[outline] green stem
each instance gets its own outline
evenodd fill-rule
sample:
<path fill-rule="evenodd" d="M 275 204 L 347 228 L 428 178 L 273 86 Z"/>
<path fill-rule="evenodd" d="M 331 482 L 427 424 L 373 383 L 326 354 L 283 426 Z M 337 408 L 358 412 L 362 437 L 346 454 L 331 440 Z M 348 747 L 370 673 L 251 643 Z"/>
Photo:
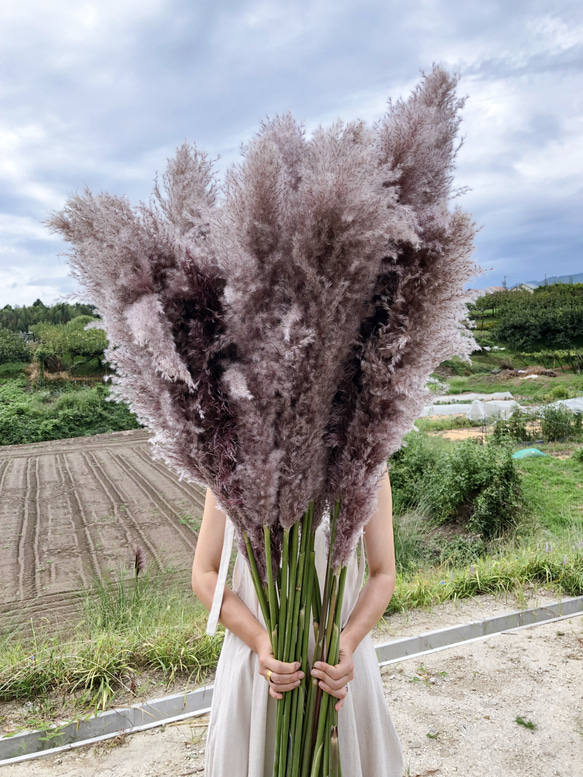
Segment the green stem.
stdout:
<path fill-rule="evenodd" d="M 271 643 L 274 656 L 278 656 L 278 635 L 277 631 L 278 615 L 278 607 L 276 590 L 274 582 L 272 557 L 271 552 L 271 543 L 270 530 L 268 526 L 264 526 L 265 553 L 267 578 L 268 584 L 269 605 L 271 616 Z"/>
<path fill-rule="evenodd" d="M 271 635 L 271 621 L 267 601 L 258 570 L 252 547 L 247 534 L 243 534 L 250 566 L 251 575 L 259 602 L 260 606 L 268 633 Z"/>
<path fill-rule="evenodd" d="M 330 541 L 328 553 L 323 594 L 313 661 L 314 663 L 326 659 L 329 640 L 326 644 L 326 638 L 328 631 L 328 621 L 333 618 L 330 608 L 331 601 L 333 597 L 334 575 L 332 560 L 336 534 L 337 521 L 340 509 L 340 500 L 338 500 L 332 514 L 330 532 Z M 314 707 L 313 720 L 309 720 L 312 728 L 312 739 L 314 752 L 316 752 L 316 746 L 317 734 L 320 717 L 320 709 L 322 701 L 322 690 L 318 687 L 316 694 L 316 699 Z"/>
<path fill-rule="evenodd" d="M 332 712 L 335 711 L 334 707 L 334 703 L 329 704 L 324 737 L 323 766 L 323 777 L 329 777 L 330 765 L 330 750 L 332 726 Z"/>
<path fill-rule="evenodd" d="M 321 617 L 321 594 L 318 576 L 315 574 L 313 587 L 312 602 L 313 612 L 314 628 L 315 634 Z M 315 552 L 313 552 L 314 565 L 315 567 Z"/>
<path fill-rule="evenodd" d="M 297 583 L 298 563 L 298 542 L 299 524 L 297 523 L 291 528 L 290 547 L 289 582 L 288 587 L 288 597 L 284 644 L 284 654 L 283 661 L 290 662 L 295 645 L 295 624 L 293 620 L 295 605 Z"/>
<path fill-rule="evenodd" d="M 328 555 L 323 596 L 320 602 L 320 590 L 318 578 L 315 569 L 313 575 L 314 580 L 313 585 L 315 645 L 313 663 L 322 659 L 323 642 L 326 628 L 325 619 L 327 611 L 328 598 L 331 582 L 331 559 L 336 531 L 336 525 L 340 504 L 338 501 L 333 512 L 331 522 L 331 538 Z M 320 712 L 319 708 L 321 699 L 321 695 L 317 678 L 312 677 L 310 682 L 305 717 L 303 737 L 303 760 L 302 777 L 310 776 L 310 765 L 319 757 L 316 750 L 317 728 Z M 318 617 L 316 621 L 316 610 L 318 610 Z"/>
<path fill-rule="evenodd" d="M 330 764 L 329 777 L 340 777 L 340 756 L 339 751 L 338 728 L 337 723 L 334 723 L 331 730 L 330 745 Z M 337 713 L 334 707 L 335 717 L 337 721 Z"/>
<path fill-rule="evenodd" d="M 342 607 L 343 598 L 346 582 L 347 570 L 347 566 L 343 566 L 340 572 L 336 605 L 334 616 L 334 623 L 328 656 L 328 662 L 332 665 L 337 665 L 339 658 L 339 644 L 341 629 Z"/>
<path fill-rule="evenodd" d="M 338 594 L 336 598 L 336 603 L 335 612 L 330 614 L 334 622 L 328 651 L 327 662 L 334 666 L 338 662 L 342 601 L 345 587 L 347 567 L 346 566 L 341 569 L 340 573 L 336 572 L 334 576 L 338 578 Z M 323 692 L 319 713 L 312 769 L 310 777 L 318 777 L 318 774 L 324 753 L 324 741 L 328 709 L 330 702 L 330 695 Z"/>
<path fill-rule="evenodd" d="M 279 644 L 279 650 L 276 658 L 283 661 L 283 650 L 285 630 L 286 626 L 288 581 L 289 553 L 289 529 L 285 529 L 283 536 L 283 547 L 281 571 L 280 598 L 279 625 L 279 634 L 283 636 Z"/>
<path fill-rule="evenodd" d="M 292 754 L 291 769 L 291 777 L 299 777 L 300 761 L 302 750 L 302 726 L 304 718 L 304 708 L 306 701 L 306 680 L 304 677 L 298 689 L 296 711 L 294 729 Z"/>
<path fill-rule="evenodd" d="M 301 588 L 301 601 L 298 636 L 300 641 L 302 668 L 304 677 L 298 690 L 298 700 L 295 717 L 291 719 L 294 725 L 292 765 L 292 776 L 296 777 L 299 773 L 302 754 L 304 748 L 306 711 L 309 697 L 307 690 L 308 686 L 309 670 L 308 652 L 311 616 L 310 618 L 313 585 L 316 574 L 315 570 L 314 555 L 313 508 L 311 504 L 304 518 L 302 530 L 302 545 L 304 556 L 303 578 Z"/>
<path fill-rule="evenodd" d="M 271 550 L 271 543 L 270 530 L 268 526 L 264 526 L 264 540 L 269 607 L 271 615 L 270 625 L 268 628 L 273 654 L 277 659 L 278 655 L 278 624 L 279 616 L 276 590 L 273 572 L 273 564 Z M 280 735 L 276 738 L 274 758 L 274 777 L 278 776 L 278 767 L 280 759 Z M 283 711 L 279 699 L 276 706 L 276 731 L 281 732 L 283 726 L 282 715 Z"/>
<path fill-rule="evenodd" d="M 275 749 L 274 762 L 273 777 L 279 777 L 279 771 L 281 755 L 281 745 L 283 721 L 283 707 L 282 700 L 277 700 L 276 705 L 276 717 L 275 740 Z"/>
<path fill-rule="evenodd" d="M 299 611 L 303 588 L 305 557 L 305 551 L 300 553 L 299 560 L 297 565 L 295 585 L 295 594 L 293 602 L 293 614 L 289 630 L 286 635 L 287 641 L 286 647 L 290 650 L 290 655 L 288 660 L 298 659 L 297 651 L 297 647 L 303 647 L 303 634 L 297 626 L 299 622 Z M 291 762 L 293 759 L 295 723 L 296 719 L 298 694 L 297 695 L 297 688 L 292 692 L 290 701 L 290 694 L 286 694 L 285 726 L 287 723 L 287 730 L 293 724 L 290 733 L 291 751 L 289 757 Z M 305 664 L 304 657 L 300 654 L 299 659 L 302 666 Z M 302 545 L 305 545 L 304 540 L 302 537 Z M 288 770 L 288 774 L 293 776 Z"/>
<path fill-rule="evenodd" d="M 282 634 L 283 644 L 281 651 L 283 661 L 290 662 L 295 648 L 295 639 L 293 617 L 295 608 L 296 588 L 296 580 L 298 569 L 298 545 L 299 523 L 295 523 L 290 530 L 289 565 L 289 575 L 287 587 L 287 606 L 285 630 Z M 285 777 L 286 772 L 289 747 L 292 694 L 288 692 L 283 695 L 283 721 L 280 740 L 279 777 Z"/>

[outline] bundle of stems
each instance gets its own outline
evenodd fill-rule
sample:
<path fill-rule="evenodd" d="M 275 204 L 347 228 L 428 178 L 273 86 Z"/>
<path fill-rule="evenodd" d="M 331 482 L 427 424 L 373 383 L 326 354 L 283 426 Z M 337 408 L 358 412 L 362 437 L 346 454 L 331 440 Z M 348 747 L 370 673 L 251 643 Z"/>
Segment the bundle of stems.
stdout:
<path fill-rule="evenodd" d="M 330 520 L 330 543 L 323 590 L 318 579 L 315 560 L 314 504 L 310 505 L 300 521 L 284 532 L 280 567 L 274 564 L 271 546 L 271 533 L 268 526 L 264 527 L 267 581 L 261 580 L 251 542 L 245 537 L 252 578 L 275 657 L 284 662 L 300 662 L 304 676 L 299 686 L 286 694 L 277 703 L 274 765 L 273 777 L 336 777 L 341 774 L 338 735 L 338 714 L 331 696 L 319 688 L 317 679 L 310 676 L 310 667 L 318 660 L 334 665 L 338 662 L 342 606 L 348 566 L 334 566 L 332 560 L 340 505 L 337 501 Z M 310 657 L 310 630 L 314 633 L 314 649 Z"/>

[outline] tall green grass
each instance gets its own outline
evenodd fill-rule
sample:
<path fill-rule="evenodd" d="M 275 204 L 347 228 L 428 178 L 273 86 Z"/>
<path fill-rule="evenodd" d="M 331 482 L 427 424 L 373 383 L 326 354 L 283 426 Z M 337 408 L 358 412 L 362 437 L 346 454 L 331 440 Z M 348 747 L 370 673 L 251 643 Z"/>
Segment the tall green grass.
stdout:
<path fill-rule="evenodd" d="M 583 539 L 569 547 L 561 546 L 553 547 L 549 542 L 545 548 L 526 548 L 507 555 L 479 559 L 464 569 L 446 567 L 421 570 L 412 576 L 399 576 L 395 592 L 387 610 L 387 614 L 415 608 L 434 606 L 446 601 L 468 598 L 482 594 L 503 595 L 520 590 L 527 586 L 546 589 L 558 595 L 583 596 Z"/>
<path fill-rule="evenodd" d="M 55 692 L 70 697 L 84 709 L 100 710 L 109 706 L 120 692 L 136 690 L 135 678 L 145 672 L 155 672 L 162 682 L 169 684 L 179 677 L 186 683 L 200 683 L 215 667 L 222 643 L 222 632 L 211 638 L 204 632 L 207 613 L 189 592 L 185 592 L 173 580 L 145 576 L 138 579 L 125 578 L 122 574 L 116 581 L 98 583 L 86 593 L 80 604 L 80 619 L 72 634 L 57 634 L 46 628 L 35 629 L 31 636 L 23 636 L 16 632 L 6 633 L 0 638 L 0 701 L 13 701 L 37 698 Z"/>

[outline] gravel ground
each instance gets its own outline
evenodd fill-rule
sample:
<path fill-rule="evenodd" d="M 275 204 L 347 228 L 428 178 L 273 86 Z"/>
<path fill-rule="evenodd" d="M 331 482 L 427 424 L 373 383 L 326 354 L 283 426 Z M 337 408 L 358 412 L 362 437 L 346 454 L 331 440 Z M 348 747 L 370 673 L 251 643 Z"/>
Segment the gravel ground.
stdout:
<path fill-rule="evenodd" d="M 471 777 L 583 777 L 583 617 L 579 616 L 500 635 L 382 667 L 382 675 L 388 704 L 403 745 L 406 777 L 444 777 L 448 775 Z M 4 768 L 6 777 L 180 777 L 204 773 L 204 747 L 207 719 L 203 717 Z M 481 597 L 467 602 L 443 605 L 433 610 L 395 616 L 374 636 L 380 641 L 467 622 L 518 609 L 517 602 Z M 552 600 L 544 596 L 532 601 L 521 601 L 522 606 L 536 606 Z M 534 727 L 517 724 L 517 718 Z"/>

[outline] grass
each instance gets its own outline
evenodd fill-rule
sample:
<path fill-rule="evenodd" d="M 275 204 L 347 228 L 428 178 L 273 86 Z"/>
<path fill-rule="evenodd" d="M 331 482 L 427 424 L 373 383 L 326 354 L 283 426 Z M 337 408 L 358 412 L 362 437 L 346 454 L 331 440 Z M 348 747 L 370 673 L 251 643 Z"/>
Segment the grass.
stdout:
<path fill-rule="evenodd" d="M 534 732 L 537 728 L 537 726 L 533 721 L 524 718 L 518 715 L 515 720 L 516 723 Z"/>
<path fill-rule="evenodd" d="M 524 498 L 530 512 L 536 519 L 536 525 L 543 536 L 547 538 L 565 536 L 583 529 L 583 462 L 572 456 L 565 459 L 549 456 L 538 458 L 518 460 L 517 464 L 520 472 Z M 553 446 L 538 445 L 540 449 L 546 452 L 561 450 L 568 446 L 558 444 Z"/>
<path fill-rule="evenodd" d="M 447 601 L 469 598 L 483 594 L 489 594 L 497 596 L 519 591 L 526 586 L 543 587 L 554 592 L 558 595 L 575 596 L 583 595 L 583 538 L 577 545 L 558 544 L 554 547 L 530 547 L 494 557 L 485 557 L 477 560 L 466 569 L 442 567 L 422 569 L 412 575 L 398 576 L 396 588 L 386 614 L 422 607 L 431 607 Z"/>
<path fill-rule="evenodd" d="M 8 362 L 6 363 L 0 364 L 0 379 L 9 379 L 25 377 L 27 368 L 29 367 L 29 364 L 24 362 Z"/>
<path fill-rule="evenodd" d="M 179 679 L 184 683 L 200 683 L 216 666 L 223 638 L 222 632 L 211 638 L 205 632 L 207 613 L 191 594 L 184 592 L 171 577 L 130 579 L 123 576 L 106 584 L 96 583 L 80 603 L 80 619 L 71 634 L 55 634 L 53 630 L 38 628 L 28 637 L 7 631 L 0 640 L 0 702 L 45 698 L 55 694 L 68 698 L 75 709 L 98 711 L 110 706 L 120 693 L 139 693 L 138 678 L 146 673 L 153 673 L 159 681 L 168 685 Z"/>
<path fill-rule="evenodd" d="M 108 401 L 109 389 L 104 385 L 89 387 L 65 381 L 43 386 L 40 381 L 34 389 L 28 386 L 24 378 L 0 381 L 0 445 L 21 444 L 140 428 L 136 418 L 125 405 Z"/>
<path fill-rule="evenodd" d="M 509 391 L 516 397 L 520 397 L 523 403 L 537 403 L 551 401 L 560 397 L 552 394 L 566 394 L 567 397 L 583 395 L 583 375 L 568 373 L 558 373 L 556 378 L 544 376 L 526 380 L 519 378 L 501 379 L 499 375 L 485 374 L 474 374 L 467 376 L 455 376 L 448 379 L 449 394 L 456 394 L 464 392 L 491 393 Z M 565 391 L 557 391 L 560 387 Z"/>

